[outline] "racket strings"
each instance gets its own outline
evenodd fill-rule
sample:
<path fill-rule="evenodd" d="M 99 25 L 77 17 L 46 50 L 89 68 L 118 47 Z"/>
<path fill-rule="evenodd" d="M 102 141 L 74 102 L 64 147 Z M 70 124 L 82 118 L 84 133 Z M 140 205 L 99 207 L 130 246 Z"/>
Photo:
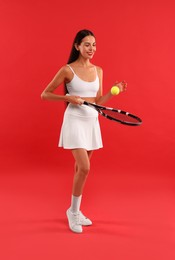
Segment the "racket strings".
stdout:
<path fill-rule="evenodd" d="M 102 112 L 108 117 L 118 120 L 126 122 L 137 123 L 139 121 L 138 118 L 126 112 L 120 111 L 120 112 L 118 111 L 110 110 L 106 110 Z"/>

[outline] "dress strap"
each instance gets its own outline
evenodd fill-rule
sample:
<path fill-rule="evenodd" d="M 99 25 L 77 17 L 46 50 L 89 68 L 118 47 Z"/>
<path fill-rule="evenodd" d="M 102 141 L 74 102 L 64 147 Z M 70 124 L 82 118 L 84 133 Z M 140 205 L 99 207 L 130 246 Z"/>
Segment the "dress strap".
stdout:
<path fill-rule="evenodd" d="M 74 70 L 72 68 L 68 63 L 67 65 L 73 73 L 74 74 L 75 74 Z"/>
<path fill-rule="evenodd" d="M 98 74 L 96 66 L 94 66 L 97 77 L 98 75 Z"/>

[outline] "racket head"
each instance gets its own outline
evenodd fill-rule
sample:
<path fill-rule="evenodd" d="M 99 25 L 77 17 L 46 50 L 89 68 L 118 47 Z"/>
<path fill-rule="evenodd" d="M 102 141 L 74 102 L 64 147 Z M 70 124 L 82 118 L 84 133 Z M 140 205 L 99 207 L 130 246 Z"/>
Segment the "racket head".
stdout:
<path fill-rule="evenodd" d="M 107 108 L 99 111 L 100 114 L 108 119 L 112 120 L 125 125 L 134 126 L 138 126 L 142 124 L 142 119 L 137 116 L 128 112 L 122 110 L 116 109 L 111 109 Z"/>
<path fill-rule="evenodd" d="M 84 104 L 92 107 L 96 109 L 99 113 L 101 115 L 110 120 L 112 120 L 125 125 L 134 126 L 138 126 L 142 124 L 142 119 L 137 116 L 126 111 L 113 108 L 107 107 L 102 106 L 90 103 L 89 103 L 85 101 Z"/>

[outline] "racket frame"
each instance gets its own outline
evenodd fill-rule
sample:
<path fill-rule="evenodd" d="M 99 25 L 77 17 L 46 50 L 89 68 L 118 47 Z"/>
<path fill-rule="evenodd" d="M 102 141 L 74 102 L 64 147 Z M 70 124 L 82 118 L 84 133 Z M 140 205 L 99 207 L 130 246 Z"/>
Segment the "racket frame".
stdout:
<path fill-rule="evenodd" d="M 83 104 L 93 108 L 101 115 L 106 118 L 110 120 L 112 120 L 125 125 L 134 126 L 138 126 L 142 124 L 142 120 L 137 116 L 130 113 L 122 110 L 109 107 L 102 106 L 92 103 L 90 103 L 86 101 L 84 101 Z M 133 118 L 138 121 L 136 122 L 122 121 L 122 120 L 114 118 L 113 117 L 106 114 L 105 115 L 105 110 L 109 110 L 113 111 L 117 113 L 123 114 L 129 117 Z"/>

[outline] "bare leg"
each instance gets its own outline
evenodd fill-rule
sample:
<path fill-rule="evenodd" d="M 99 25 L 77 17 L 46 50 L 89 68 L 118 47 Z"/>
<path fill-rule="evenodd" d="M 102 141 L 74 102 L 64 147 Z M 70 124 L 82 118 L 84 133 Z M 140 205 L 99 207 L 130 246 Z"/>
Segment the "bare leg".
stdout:
<path fill-rule="evenodd" d="M 90 169 L 90 158 L 92 155 L 92 151 L 87 152 L 86 150 L 81 148 L 82 149 L 73 149 L 72 152 L 75 159 L 75 172 L 73 182 L 73 186 L 71 202 L 71 207 L 66 211 L 70 228 L 73 232 L 80 233 L 82 232 L 82 225 L 87 226 L 92 225 L 92 221 L 83 215 L 81 211 L 80 212 L 80 207 L 82 195 L 83 190 L 86 179 Z"/>
<path fill-rule="evenodd" d="M 89 158 L 89 162 L 92 156 L 93 152 L 94 151 L 87 151 L 88 156 Z M 76 161 L 75 162 L 75 167 L 74 165 L 75 173 L 76 174 L 78 170 L 78 167 Z"/>
<path fill-rule="evenodd" d="M 72 194 L 77 197 L 81 195 L 83 191 L 84 185 L 90 169 L 90 159 L 92 155 L 92 151 L 85 151 L 87 150 L 80 148 L 82 149 L 76 149 L 72 150 L 73 155 L 75 159 L 75 173 L 73 183 L 73 187 Z"/>

